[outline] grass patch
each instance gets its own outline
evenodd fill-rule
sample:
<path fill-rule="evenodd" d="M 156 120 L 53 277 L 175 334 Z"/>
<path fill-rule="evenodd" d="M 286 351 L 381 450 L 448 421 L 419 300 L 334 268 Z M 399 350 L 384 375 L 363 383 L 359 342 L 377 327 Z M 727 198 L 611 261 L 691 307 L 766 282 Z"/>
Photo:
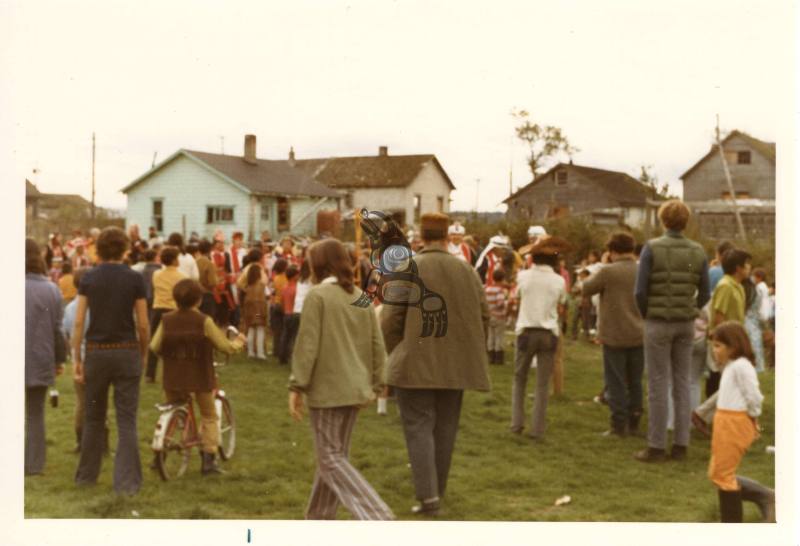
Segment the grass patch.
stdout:
<path fill-rule="evenodd" d="M 710 441 L 693 434 L 687 462 L 646 465 L 632 460 L 633 452 L 645 446 L 644 438 L 604 438 L 598 434 L 608 427 L 608 409 L 590 401 L 603 387 L 600 347 L 580 341 L 566 342 L 565 395 L 551 399 L 545 443 L 536 443 L 509 432 L 513 350 L 506 346 L 506 366 L 491 366 L 492 393 L 465 393 L 459 433 L 445 502 L 439 519 L 529 521 L 632 521 L 697 522 L 718 520 L 716 491 L 706 477 Z M 153 454 L 149 445 L 162 393 L 158 385 L 142 384 L 139 415 L 139 444 L 145 478 L 141 492 L 133 497 L 118 497 L 111 491 L 113 458 L 105 458 L 98 485 L 78 488 L 72 483 L 77 463 L 72 415 L 74 392 L 70 377 L 59 376 L 60 406 L 46 409 L 48 457 L 44 476 L 25 477 L 25 517 L 39 518 L 302 519 L 314 473 L 313 442 L 307 417 L 302 424 L 293 423 L 286 408 L 288 368 L 271 359 L 264 363 L 238 357 L 219 371 L 220 380 L 232 402 L 237 420 L 237 450 L 232 460 L 223 464 L 227 475 L 201 478 L 199 453 L 194 451 L 186 477 L 166 484 L 148 466 Z M 360 414 L 353 437 L 351 459 L 401 519 L 411 519 L 414 494 L 397 406 L 389 403 L 389 416 L 377 416 L 374 406 Z M 774 483 L 774 456 L 764 453 L 765 445 L 774 445 L 774 372 L 760 374 L 761 388 L 765 395 L 762 436 L 754 443 L 741 465 L 741 473 L 772 487 Z M 758 509 L 745 502 L 745 521 L 759 521 Z M 571 504 L 555 508 L 554 501 L 566 493 L 572 497 Z M 112 449 L 116 440 L 112 402 L 110 413 Z M 528 391 L 535 389 L 535 374 L 530 375 Z M 351 517 L 345 509 L 339 510 L 340 519 Z"/>

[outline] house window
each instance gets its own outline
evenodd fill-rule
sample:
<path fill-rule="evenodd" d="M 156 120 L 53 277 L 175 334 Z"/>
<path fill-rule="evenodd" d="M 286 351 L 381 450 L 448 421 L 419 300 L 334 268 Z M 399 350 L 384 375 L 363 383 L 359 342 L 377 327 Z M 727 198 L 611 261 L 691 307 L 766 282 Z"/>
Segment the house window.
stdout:
<path fill-rule="evenodd" d="M 268 221 L 270 217 L 270 207 L 271 203 L 266 199 L 262 199 L 260 202 L 260 216 L 261 220 Z"/>
<path fill-rule="evenodd" d="M 234 208 L 231 206 L 207 206 L 207 213 L 206 222 L 207 224 L 220 223 L 232 223 L 234 220 Z"/>
<path fill-rule="evenodd" d="M 163 233 L 163 199 L 154 199 L 152 202 L 152 216 L 151 223 L 158 233 Z"/>
<path fill-rule="evenodd" d="M 440 212 L 444 212 L 444 197 L 441 196 L 437 196 L 437 211 Z"/>
<path fill-rule="evenodd" d="M 278 197 L 277 200 L 278 222 L 278 231 L 288 231 L 290 227 L 290 211 L 288 199 L 284 197 Z"/>
<path fill-rule="evenodd" d="M 737 157 L 736 164 L 751 164 L 751 151 L 738 151 L 737 153 Z"/>
<path fill-rule="evenodd" d="M 556 173 L 556 185 L 562 186 L 567 184 L 567 171 L 565 170 L 561 170 Z"/>
<path fill-rule="evenodd" d="M 349 210 L 350 209 L 354 208 L 354 205 L 353 192 L 347 192 L 345 196 L 345 208 Z"/>
<path fill-rule="evenodd" d="M 736 199 L 748 199 L 751 197 L 750 196 L 749 192 L 745 191 L 735 192 Z M 727 200 L 731 198 L 731 195 L 729 191 L 726 191 L 722 193 L 722 198 Z"/>
<path fill-rule="evenodd" d="M 414 207 L 414 224 L 419 223 L 421 215 L 421 194 L 415 194 L 413 203 Z"/>

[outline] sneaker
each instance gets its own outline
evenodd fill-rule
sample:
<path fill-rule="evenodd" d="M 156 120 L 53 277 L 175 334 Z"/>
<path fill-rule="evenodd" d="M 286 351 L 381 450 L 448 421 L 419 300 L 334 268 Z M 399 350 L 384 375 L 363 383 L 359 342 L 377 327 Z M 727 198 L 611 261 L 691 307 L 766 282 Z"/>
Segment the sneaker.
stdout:
<path fill-rule="evenodd" d="M 639 461 L 647 463 L 656 462 L 664 462 L 666 458 L 665 450 L 663 449 L 648 447 L 635 453 L 634 454 L 634 458 Z"/>

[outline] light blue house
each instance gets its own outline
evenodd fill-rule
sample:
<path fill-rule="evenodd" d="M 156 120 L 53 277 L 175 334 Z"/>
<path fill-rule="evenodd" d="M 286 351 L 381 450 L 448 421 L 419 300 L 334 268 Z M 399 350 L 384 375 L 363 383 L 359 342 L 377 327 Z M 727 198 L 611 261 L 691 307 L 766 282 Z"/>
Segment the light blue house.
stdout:
<path fill-rule="evenodd" d="M 162 236 L 176 231 L 187 236 L 193 232 L 210 239 L 219 228 L 228 240 L 234 231 L 242 231 L 248 240 L 258 239 L 262 231 L 269 230 L 273 238 L 287 232 L 297 235 L 317 235 L 317 212 L 324 210 L 335 210 L 339 208 L 340 193 L 314 180 L 306 170 L 295 168 L 292 162 L 256 159 L 256 136 L 245 135 L 245 155 L 239 156 L 207 153 L 181 149 L 122 189 L 127 197 L 126 225 L 137 224 L 144 233 L 153 225 Z"/>

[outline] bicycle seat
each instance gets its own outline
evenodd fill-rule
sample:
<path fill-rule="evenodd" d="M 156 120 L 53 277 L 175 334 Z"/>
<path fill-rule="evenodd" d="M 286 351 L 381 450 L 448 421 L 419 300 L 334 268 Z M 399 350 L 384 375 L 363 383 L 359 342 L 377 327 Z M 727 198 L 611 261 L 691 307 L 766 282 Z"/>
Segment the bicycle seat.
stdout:
<path fill-rule="evenodd" d="M 160 404 L 158 403 L 154 406 L 161 412 L 171 411 L 172 410 L 178 408 L 186 407 L 188 403 L 185 402 L 181 403 L 175 403 Z"/>

